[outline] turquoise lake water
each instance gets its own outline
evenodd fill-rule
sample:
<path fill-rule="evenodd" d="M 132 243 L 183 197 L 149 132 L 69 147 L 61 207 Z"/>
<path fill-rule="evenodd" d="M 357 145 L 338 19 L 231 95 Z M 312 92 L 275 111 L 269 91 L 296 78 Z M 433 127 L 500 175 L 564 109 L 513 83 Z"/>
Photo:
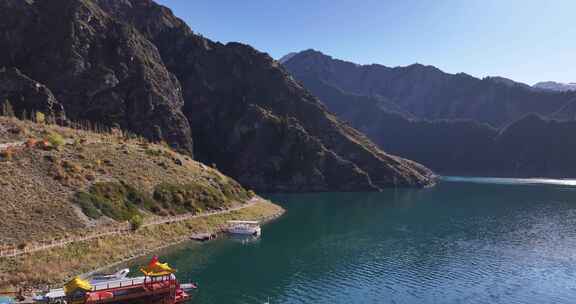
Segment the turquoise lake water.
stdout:
<path fill-rule="evenodd" d="M 224 239 L 202 244 L 190 244 L 170 251 L 161 256 L 178 269 L 179 279 L 198 282 L 200 287 L 191 303 L 201 304 L 216 303 L 471 303 L 576 303 L 576 187 L 568 181 L 527 182 L 523 180 L 500 180 L 466 179 L 451 177 L 439 183 L 437 187 L 421 190 L 392 190 L 381 193 L 338 193 L 275 195 L 269 197 L 288 209 L 285 217 L 263 227 L 263 237 L 257 242 L 244 242 Z"/>

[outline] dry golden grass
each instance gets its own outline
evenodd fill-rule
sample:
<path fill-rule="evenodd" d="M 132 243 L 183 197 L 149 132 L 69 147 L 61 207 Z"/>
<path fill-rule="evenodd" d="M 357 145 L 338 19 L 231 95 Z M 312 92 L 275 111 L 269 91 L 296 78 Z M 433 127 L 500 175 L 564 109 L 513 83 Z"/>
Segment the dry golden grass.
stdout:
<path fill-rule="evenodd" d="M 97 222 L 90 221 L 82 215 L 72 202 L 76 192 L 87 188 L 95 182 L 102 181 L 127 181 L 142 192 L 151 192 L 156 185 L 165 182 L 180 184 L 195 182 L 216 187 L 230 187 L 242 189 L 236 182 L 213 169 L 192 160 L 187 156 L 176 153 L 164 146 L 126 139 L 109 134 L 98 134 L 66 128 L 21 121 L 11 118 L 0 117 L 0 143 L 34 140 L 40 142 L 48 135 L 55 132 L 64 138 L 66 144 L 57 149 L 44 149 L 23 145 L 15 149 L 11 160 L 0 160 L 0 215 L 4 221 L 0 228 L 0 246 L 8 244 L 23 243 L 65 236 L 73 229 L 79 229 L 111 222 L 105 220 Z"/>

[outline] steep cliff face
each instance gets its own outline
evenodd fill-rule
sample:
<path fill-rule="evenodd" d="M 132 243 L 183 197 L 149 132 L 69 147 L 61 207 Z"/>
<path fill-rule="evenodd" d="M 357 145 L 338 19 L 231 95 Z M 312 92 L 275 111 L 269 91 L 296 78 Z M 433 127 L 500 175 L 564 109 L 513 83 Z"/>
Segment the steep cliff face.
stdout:
<path fill-rule="evenodd" d="M 390 111 L 374 98 L 352 94 L 313 78 L 309 77 L 301 79 L 308 89 L 313 93 L 343 120 L 348 122 L 375 142 L 384 150 L 396 155 L 415 160 L 431 168 L 441 174 L 474 174 L 478 175 L 495 174 L 492 170 L 495 165 L 492 161 L 494 157 L 493 153 L 494 141 L 498 131 L 493 127 L 467 120 L 450 121 L 448 120 L 430 121 L 415 119 L 397 111 Z"/>
<path fill-rule="evenodd" d="M 501 127 L 530 113 L 536 113 L 546 116 L 550 115 L 576 98 L 576 92 L 553 92 L 534 89 L 527 85 L 499 77 L 491 77 L 479 79 L 466 74 L 448 74 L 432 66 L 426 66 L 419 64 L 393 68 L 375 64 L 371 65 L 360 65 L 335 59 L 314 50 L 307 50 L 292 57 L 283 64 L 297 79 L 314 78 L 352 94 L 365 96 L 400 107 L 402 111 L 421 119 L 433 120 L 442 119 L 467 119 L 490 124 L 495 127 Z"/>
<path fill-rule="evenodd" d="M 555 178 L 576 177 L 576 139 L 574 135 L 576 131 L 576 121 L 562 121 L 548 120 L 534 114 L 530 114 L 503 129 L 495 139 L 495 146 L 498 151 L 498 156 L 501 160 L 500 165 L 502 171 L 511 172 L 513 176 L 551 177 Z"/>
<path fill-rule="evenodd" d="M 245 185 L 261 191 L 297 191 L 376 190 L 389 186 L 424 186 L 432 183 L 431 172 L 419 164 L 384 153 L 367 138 L 329 113 L 321 103 L 288 75 L 281 66 L 269 56 L 240 43 L 219 44 L 196 34 L 167 8 L 148 0 L 41 0 L 33 2 L 3 0 L 0 14 L 0 28 L 7 30 L 0 37 L 0 66 L 16 67 L 29 77 L 45 84 L 64 107 L 68 116 L 74 120 L 85 119 L 110 125 L 116 124 L 155 140 L 162 139 L 177 147 L 194 153 L 196 158 L 208 164 L 213 164 Z M 18 18 L 1 18 L 14 13 Z M 192 134 L 196 143 L 192 149 Z"/>
<path fill-rule="evenodd" d="M 343 69 L 333 69 L 325 73 L 311 72 L 318 69 L 316 61 L 299 62 L 295 76 L 332 111 L 370 138 L 384 150 L 422 163 L 440 174 L 452 175 L 503 176 L 534 177 L 559 177 L 576 176 L 576 167 L 572 165 L 576 160 L 576 148 L 570 135 L 576 131 L 576 126 L 573 120 L 576 101 L 568 102 L 548 117 L 565 121 L 547 120 L 538 115 L 529 114 L 509 123 L 500 129 L 472 120 L 439 120 L 431 121 L 415 118 L 393 102 L 379 95 L 361 95 L 359 90 L 349 88 L 357 86 L 335 78 L 362 80 L 363 75 L 356 75 L 359 67 L 345 63 L 337 63 Z M 502 78 L 491 78 L 482 82 L 495 81 L 514 90 L 524 90 L 527 86 Z M 325 62 L 329 57 L 321 57 L 322 67 L 327 69 L 332 65 Z M 294 55 L 287 63 L 297 59 Z M 333 76 L 329 78 L 321 77 L 328 74 Z"/>
<path fill-rule="evenodd" d="M 117 125 L 143 135 L 153 140 L 165 140 L 181 150 L 193 152 L 189 125 L 181 111 L 183 103 L 179 82 L 164 66 L 155 46 L 135 29 L 110 17 L 91 1 L 73 0 L 35 1 L 5 0 L 0 3 L 0 66 L 16 67 L 29 77 L 45 84 L 64 107 L 69 118 L 73 120 L 88 120 L 108 125 Z"/>

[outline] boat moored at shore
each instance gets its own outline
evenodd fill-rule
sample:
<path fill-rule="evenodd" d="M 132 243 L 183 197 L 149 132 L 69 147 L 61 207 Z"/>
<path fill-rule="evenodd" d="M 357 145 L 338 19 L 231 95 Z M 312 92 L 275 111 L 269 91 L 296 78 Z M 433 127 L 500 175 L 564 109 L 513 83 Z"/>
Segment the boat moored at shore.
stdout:
<path fill-rule="evenodd" d="M 226 230 L 229 234 L 236 235 L 252 235 L 257 236 L 261 235 L 261 231 L 260 222 L 256 221 L 228 221 L 228 226 Z"/>
<path fill-rule="evenodd" d="M 63 288 L 51 290 L 44 295 L 34 299 L 34 303 L 55 303 L 94 304 L 98 303 L 107 304 L 165 303 L 172 304 L 179 303 L 183 303 L 190 299 L 189 291 L 197 288 L 195 284 L 183 284 L 181 285 L 174 274 L 175 270 L 171 268 L 165 263 L 160 263 L 155 256 L 146 267 L 140 268 L 144 276 L 131 278 L 127 278 L 128 270 L 125 269 L 113 275 L 101 276 L 96 276 L 90 281 L 76 278 L 66 284 Z"/>

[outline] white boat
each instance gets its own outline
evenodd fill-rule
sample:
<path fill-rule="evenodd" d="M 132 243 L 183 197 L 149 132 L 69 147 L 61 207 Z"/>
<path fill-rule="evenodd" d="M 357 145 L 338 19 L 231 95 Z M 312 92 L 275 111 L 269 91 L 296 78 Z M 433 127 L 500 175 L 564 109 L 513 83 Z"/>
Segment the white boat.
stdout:
<path fill-rule="evenodd" d="M 228 221 L 228 225 L 227 232 L 231 234 L 242 235 L 254 235 L 258 236 L 261 235 L 261 230 L 260 223 L 257 221 Z"/>
<path fill-rule="evenodd" d="M 91 277 L 90 282 L 91 284 L 95 284 L 104 282 L 120 280 L 126 278 L 130 271 L 128 268 L 119 271 L 113 274 L 105 275 L 95 275 Z"/>

